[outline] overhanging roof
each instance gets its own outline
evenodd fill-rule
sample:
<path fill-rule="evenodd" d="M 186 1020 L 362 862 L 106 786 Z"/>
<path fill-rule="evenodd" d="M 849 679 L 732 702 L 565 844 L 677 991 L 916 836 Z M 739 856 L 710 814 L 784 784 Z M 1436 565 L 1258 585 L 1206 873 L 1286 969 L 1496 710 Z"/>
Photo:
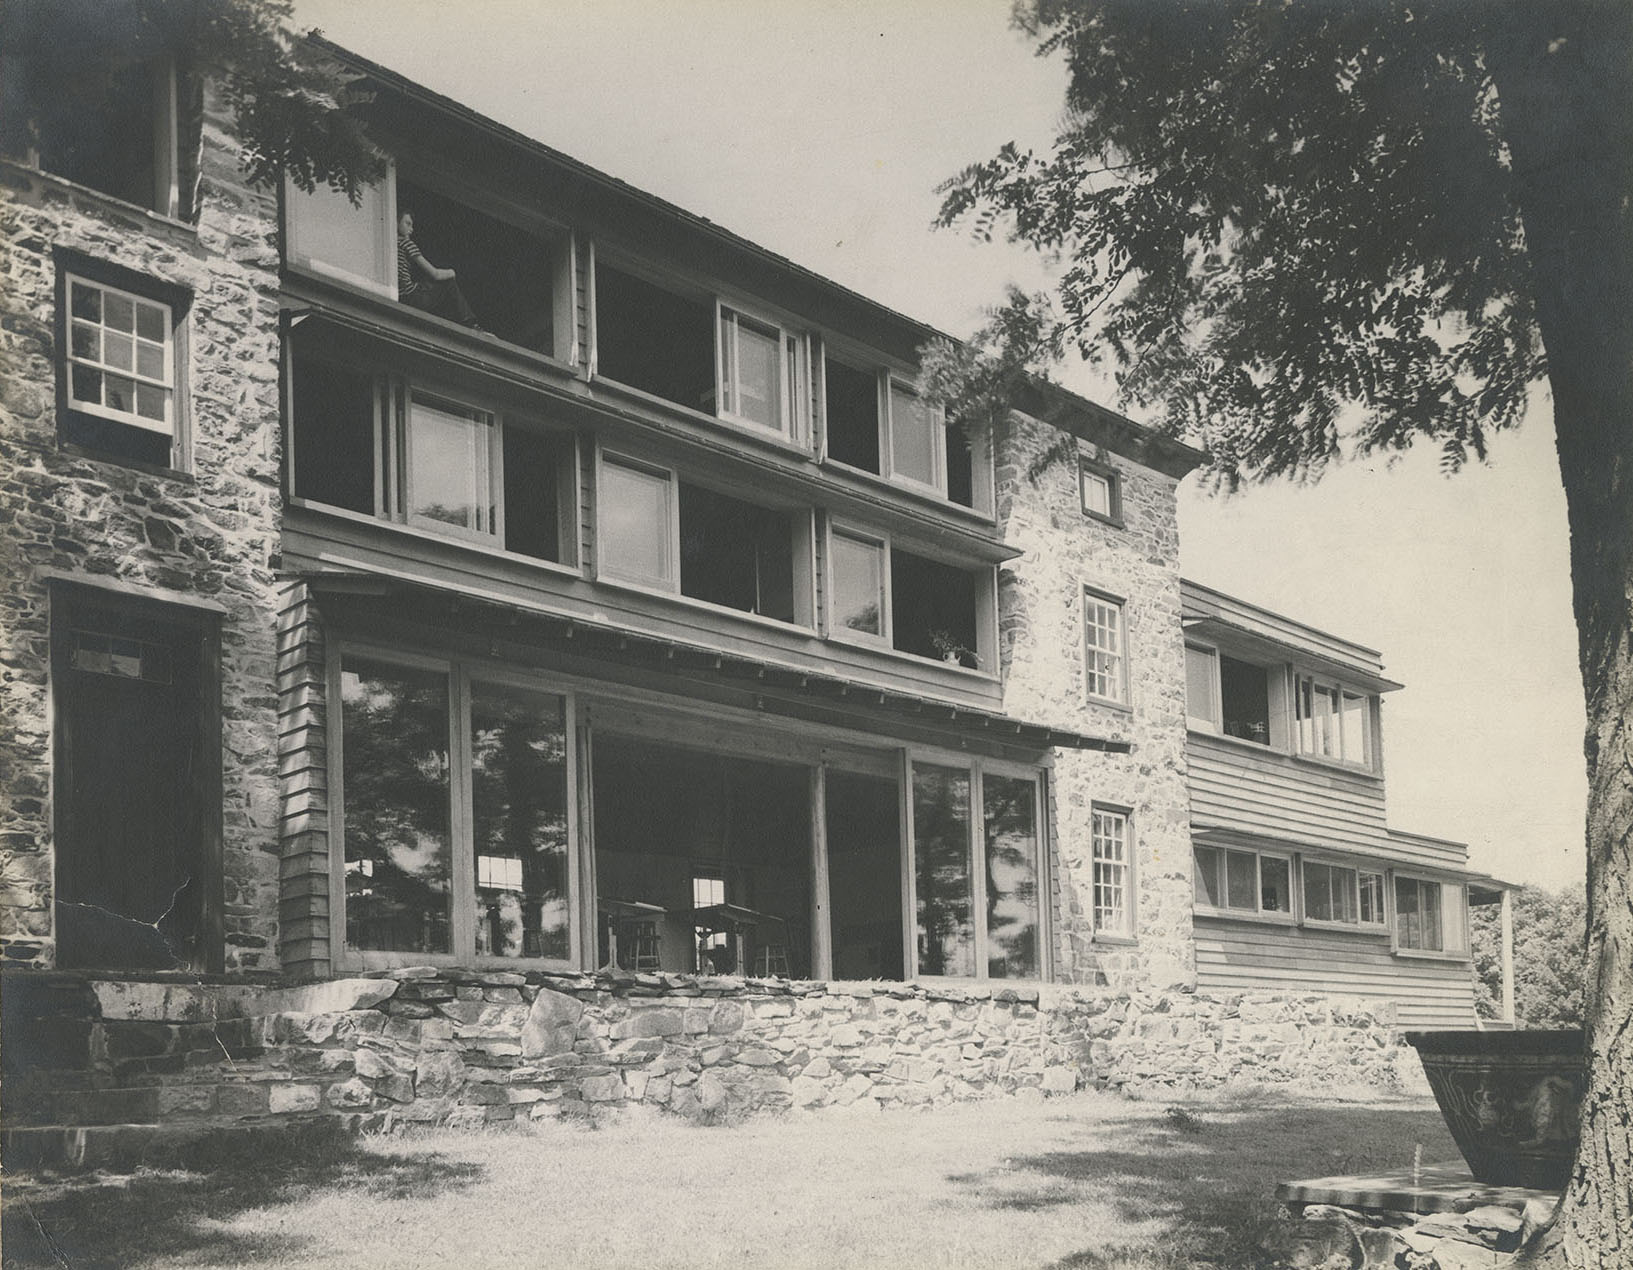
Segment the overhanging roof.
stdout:
<path fill-rule="evenodd" d="M 889 734 L 898 723 L 955 735 L 973 742 L 1015 749 L 1063 748 L 1129 754 L 1132 743 L 1047 724 L 1027 721 L 961 703 L 888 689 L 846 676 L 725 652 L 702 644 L 630 630 L 609 622 L 591 621 L 509 603 L 468 596 L 451 588 L 360 573 L 318 571 L 297 575 L 317 592 L 340 596 L 441 600 L 466 618 L 491 619 L 516 628 L 514 639 L 535 648 L 547 647 L 683 677 L 704 676 L 752 695 L 754 707 L 772 714 L 811 721 L 832 719 L 842 712 L 846 725 Z"/>
<path fill-rule="evenodd" d="M 1222 617 L 1185 617 L 1182 624 L 1186 633 L 1217 639 L 1230 650 L 1272 662 L 1295 662 L 1301 667 L 1328 674 L 1347 685 L 1378 693 L 1400 690 L 1404 685 L 1351 662 L 1328 657 L 1275 640 L 1252 628 Z"/>

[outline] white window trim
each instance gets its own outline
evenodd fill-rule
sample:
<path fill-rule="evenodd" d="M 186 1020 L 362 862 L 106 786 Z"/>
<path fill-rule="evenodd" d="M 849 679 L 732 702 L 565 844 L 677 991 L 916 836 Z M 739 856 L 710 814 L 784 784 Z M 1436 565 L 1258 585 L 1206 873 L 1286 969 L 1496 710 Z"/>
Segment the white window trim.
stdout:
<path fill-rule="evenodd" d="M 1218 737 L 1223 737 L 1222 714 L 1220 653 L 1217 647 L 1188 640 L 1184 643 L 1188 659 L 1190 652 L 1205 654 L 1209 669 L 1208 699 L 1206 703 L 1208 715 L 1198 714 L 1193 707 L 1198 703 L 1192 702 L 1188 689 L 1189 680 L 1187 675 L 1187 687 L 1186 710 L 1188 730 Z"/>
<path fill-rule="evenodd" d="M 579 825 L 578 706 L 575 692 L 560 682 L 505 668 L 433 656 L 369 642 L 343 639 L 331 642 L 327 666 L 328 710 L 328 782 L 332 793 L 329 814 L 330 852 L 330 912 L 339 916 L 330 929 L 330 962 L 340 970 L 385 970 L 407 965 L 428 964 L 490 969 L 548 968 L 574 970 L 584 968 L 583 939 L 589 927 L 585 909 L 593 901 L 585 886 Z M 446 674 L 448 687 L 450 841 L 450 953 L 436 953 L 349 949 L 346 943 L 345 830 L 343 769 L 344 712 L 341 706 L 342 664 L 347 656 L 412 670 L 427 670 Z M 562 698 L 566 753 L 568 873 L 568 958 L 477 956 L 475 951 L 475 863 L 469 744 L 473 683 L 521 688 Z"/>
<path fill-rule="evenodd" d="M 1091 821 L 1090 828 L 1091 848 L 1090 863 L 1091 915 L 1093 923 L 1093 938 L 1098 941 L 1134 943 L 1136 935 L 1135 908 L 1136 900 L 1135 877 L 1134 818 L 1132 809 L 1126 806 L 1095 802 L 1091 806 Z M 1098 902 L 1095 893 L 1096 871 L 1102 864 L 1095 845 L 1094 818 L 1105 815 L 1121 818 L 1123 859 L 1113 864 L 1121 870 L 1123 899 L 1121 928 L 1102 927 L 1100 923 Z"/>
<path fill-rule="evenodd" d="M 498 414 L 476 403 L 449 396 L 405 379 L 400 412 L 393 421 L 402 449 L 402 484 L 399 514 L 403 523 L 427 532 L 484 544 L 504 543 L 503 455 L 502 424 Z M 416 392 L 470 412 L 476 449 L 472 456 L 472 470 L 480 481 L 485 468 L 487 486 L 485 502 L 477 501 L 475 526 L 459 525 L 416 513 L 414 452 L 416 443 L 410 417 Z M 392 398 L 394 413 L 399 400 L 394 389 Z"/>
<path fill-rule="evenodd" d="M 891 555 L 891 538 L 888 533 L 863 527 L 850 522 L 827 517 L 824 551 L 824 572 L 825 600 L 822 626 L 824 635 L 829 639 L 895 653 L 893 645 Z M 835 553 L 833 543 L 835 536 L 873 544 L 880 553 L 881 596 L 880 631 L 877 635 L 845 626 L 835 621 L 834 602 L 836 591 Z"/>
<path fill-rule="evenodd" d="M 1389 928 L 1387 902 L 1388 881 L 1384 869 L 1367 865 L 1357 860 L 1332 858 L 1321 855 L 1300 853 L 1298 864 L 1298 909 L 1300 924 L 1311 928 L 1377 935 L 1387 934 Z M 1310 916 L 1304 869 L 1310 865 L 1345 870 L 1351 873 L 1350 900 L 1357 919 L 1351 921 Z M 1363 875 L 1380 877 L 1381 883 L 1379 920 L 1369 922 L 1361 919 L 1360 882 Z"/>
<path fill-rule="evenodd" d="M 880 372 L 880 465 L 884 476 L 895 484 L 947 500 L 946 420 L 940 406 L 924 406 L 930 416 L 932 478 L 929 483 L 895 470 L 894 449 L 894 432 L 895 426 L 894 397 L 897 389 L 922 401 L 922 397 L 914 383 L 903 375 L 886 370 Z"/>
<path fill-rule="evenodd" d="M 312 197 L 295 188 L 286 176 L 283 194 L 283 220 L 285 259 L 287 264 L 304 272 L 350 286 L 393 301 L 397 301 L 397 208 L 395 164 L 388 160 L 386 170 L 380 181 L 364 188 L 362 205 L 354 209 L 357 216 L 371 216 L 371 245 L 377 277 L 360 274 L 336 265 L 312 254 L 303 240 L 297 216 L 292 212 L 296 199 Z"/>
<path fill-rule="evenodd" d="M 1122 474 L 1107 464 L 1080 455 L 1079 460 L 1079 484 L 1080 506 L 1082 513 L 1092 519 L 1121 528 L 1124 523 L 1122 493 Z M 1106 490 L 1107 510 L 1103 512 L 1089 507 L 1088 490 L 1091 477 L 1103 484 Z"/>
<path fill-rule="evenodd" d="M 64 292 L 64 353 L 68 409 L 170 437 L 175 448 L 179 439 L 177 394 L 178 390 L 177 341 L 175 308 L 171 303 L 102 282 L 70 270 L 66 272 Z M 75 323 L 85 321 L 75 317 L 72 307 L 73 287 L 77 285 L 108 295 L 116 295 L 132 302 L 162 309 L 164 319 L 163 365 L 167 376 L 161 381 L 136 371 L 136 333 L 132 331 L 132 369 L 126 370 L 73 354 L 72 332 Z M 165 394 L 165 419 L 161 421 L 75 397 L 72 368 L 77 365 L 85 366 L 105 376 L 110 374 L 162 389 Z M 96 326 L 99 331 L 107 330 L 100 319 Z"/>
<path fill-rule="evenodd" d="M 618 452 L 598 448 L 596 460 L 596 535 L 594 559 L 597 580 L 616 583 L 669 596 L 680 596 L 680 561 L 679 482 L 675 469 Z M 608 464 L 664 481 L 666 489 L 666 513 L 665 538 L 666 576 L 652 577 L 621 573 L 608 568 L 605 556 L 606 522 L 604 511 L 605 472 Z"/>
<path fill-rule="evenodd" d="M 1375 750 L 1375 729 L 1373 715 L 1375 695 L 1335 678 L 1299 669 L 1294 667 L 1291 709 L 1292 741 L 1293 752 L 1301 759 L 1334 765 L 1362 772 L 1376 771 Z M 1319 691 L 1338 692 L 1340 710 L 1333 716 L 1333 727 L 1338 730 L 1340 749 L 1345 746 L 1342 703 L 1345 696 L 1358 697 L 1361 702 L 1361 757 L 1351 758 L 1344 754 L 1326 754 L 1312 748 L 1305 748 L 1300 711 L 1305 685 L 1310 685 L 1312 695 Z"/>
<path fill-rule="evenodd" d="M 1196 915 L 1290 926 L 1297 923 L 1298 902 L 1297 889 L 1301 883 L 1301 873 L 1295 853 L 1291 852 L 1205 842 L 1193 844 L 1192 876 L 1193 910 Z M 1198 846 L 1220 852 L 1221 869 L 1225 869 L 1224 853 L 1232 851 L 1255 856 L 1254 910 L 1207 905 L 1195 898 L 1194 871 L 1195 867 L 1194 850 Z M 1288 911 L 1263 910 L 1262 861 L 1265 857 L 1286 862 L 1288 873 Z M 1228 869 L 1215 879 L 1221 891 L 1228 894 Z"/>
<path fill-rule="evenodd" d="M 992 985 L 1046 982 L 1053 979 L 1050 854 L 1046 769 L 992 758 L 972 758 L 967 754 L 921 747 L 907 747 L 901 751 L 903 943 L 904 982 L 923 978 L 939 984 L 982 983 Z M 917 856 L 913 775 L 914 765 L 959 769 L 969 774 L 970 786 L 968 863 L 971 867 L 971 890 L 974 976 L 920 975 L 917 948 Z M 986 917 L 985 820 L 984 779 L 987 774 L 1032 781 L 1034 788 L 1034 830 L 1037 853 L 1035 865 L 1038 888 L 1038 977 L 1030 979 L 991 978 L 987 971 L 988 958 Z"/>
<path fill-rule="evenodd" d="M 1126 600 L 1116 595 L 1087 585 L 1082 588 L 1080 613 L 1082 622 L 1082 650 L 1085 694 L 1091 701 L 1127 709 L 1131 707 L 1128 620 Z M 1095 692 L 1090 685 L 1092 677 L 1089 665 L 1090 653 L 1101 653 L 1105 651 L 1089 642 L 1090 627 L 1089 608 L 1090 603 L 1099 603 L 1115 609 L 1118 622 L 1117 629 L 1118 647 L 1114 654 L 1117 658 L 1116 693 L 1111 695 Z"/>
<path fill-rule="evenodd" d="M 757 310 L 717 295 L 715 301 L 716 418 L 803 448 L 810 444 L 810 337 Z M 778 423 L 770 426 L 727 407 L 728 400 L 735 404 L 740 398 L 740 360 L 737 349 L 740 322 L 744 320 L 775 333 L 778 350 L 776 395 Z M 729 323 L 730 348 L 726 337 Z"/>

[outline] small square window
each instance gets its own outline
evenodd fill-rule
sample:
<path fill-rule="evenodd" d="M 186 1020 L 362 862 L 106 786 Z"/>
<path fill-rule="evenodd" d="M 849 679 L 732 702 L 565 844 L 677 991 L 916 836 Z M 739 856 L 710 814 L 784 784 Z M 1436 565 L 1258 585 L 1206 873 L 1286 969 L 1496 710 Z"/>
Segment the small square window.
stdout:
<path fill-rule="evenodd" d="M 1085 459 L 1080 461 L 1080 491 L 1082 511 L 1092 518 L 1118 524 L 1122 522 L 1121 489 L 1121 478 L 1112 468 Z"/>
<path fill-rule="evenodd" d="M 64 352 L 61 369 L 65 409 L 59 433 L 63 440 L 117 458 L 168 467 L 181 467 L 178 350 L 178 305 L 69 271 L 65 275 Z"/>

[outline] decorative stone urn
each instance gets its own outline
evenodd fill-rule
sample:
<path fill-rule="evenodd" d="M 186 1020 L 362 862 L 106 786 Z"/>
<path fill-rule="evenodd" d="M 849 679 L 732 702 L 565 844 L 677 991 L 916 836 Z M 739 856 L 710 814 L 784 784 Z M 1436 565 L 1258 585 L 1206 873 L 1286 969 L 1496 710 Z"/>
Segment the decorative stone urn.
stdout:
<path fill-rule="evenodd" d="M 1443 1116 L 1476 1180 L 1489 1184 L 1563 1190 L 1578 1144 L 1580 1105 L 1586 1089 L 1587 1065 L 1582 1030 L 1458 1031 L 1406 1032 L 1406 1039 L 1416 1049 Z"/>

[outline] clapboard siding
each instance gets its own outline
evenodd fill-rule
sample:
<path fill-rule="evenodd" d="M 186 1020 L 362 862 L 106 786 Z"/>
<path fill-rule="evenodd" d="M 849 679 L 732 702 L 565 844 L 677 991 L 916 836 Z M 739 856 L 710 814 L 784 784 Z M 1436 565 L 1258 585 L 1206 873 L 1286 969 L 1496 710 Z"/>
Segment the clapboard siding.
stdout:
<path fill-rule="evenodd" d="M 1401 1026 L 1475 1026 L 1475 1013 L 1470 965 L 1467 961 L 1418 959 L 1393 955 L 1387 935 L 1338 932 L 1197 917 L 1194 925 L 1199 990 L 1214 992 L 1262 991 L 1266 992 L 1313 991 L 1396 1002 Z"/>

